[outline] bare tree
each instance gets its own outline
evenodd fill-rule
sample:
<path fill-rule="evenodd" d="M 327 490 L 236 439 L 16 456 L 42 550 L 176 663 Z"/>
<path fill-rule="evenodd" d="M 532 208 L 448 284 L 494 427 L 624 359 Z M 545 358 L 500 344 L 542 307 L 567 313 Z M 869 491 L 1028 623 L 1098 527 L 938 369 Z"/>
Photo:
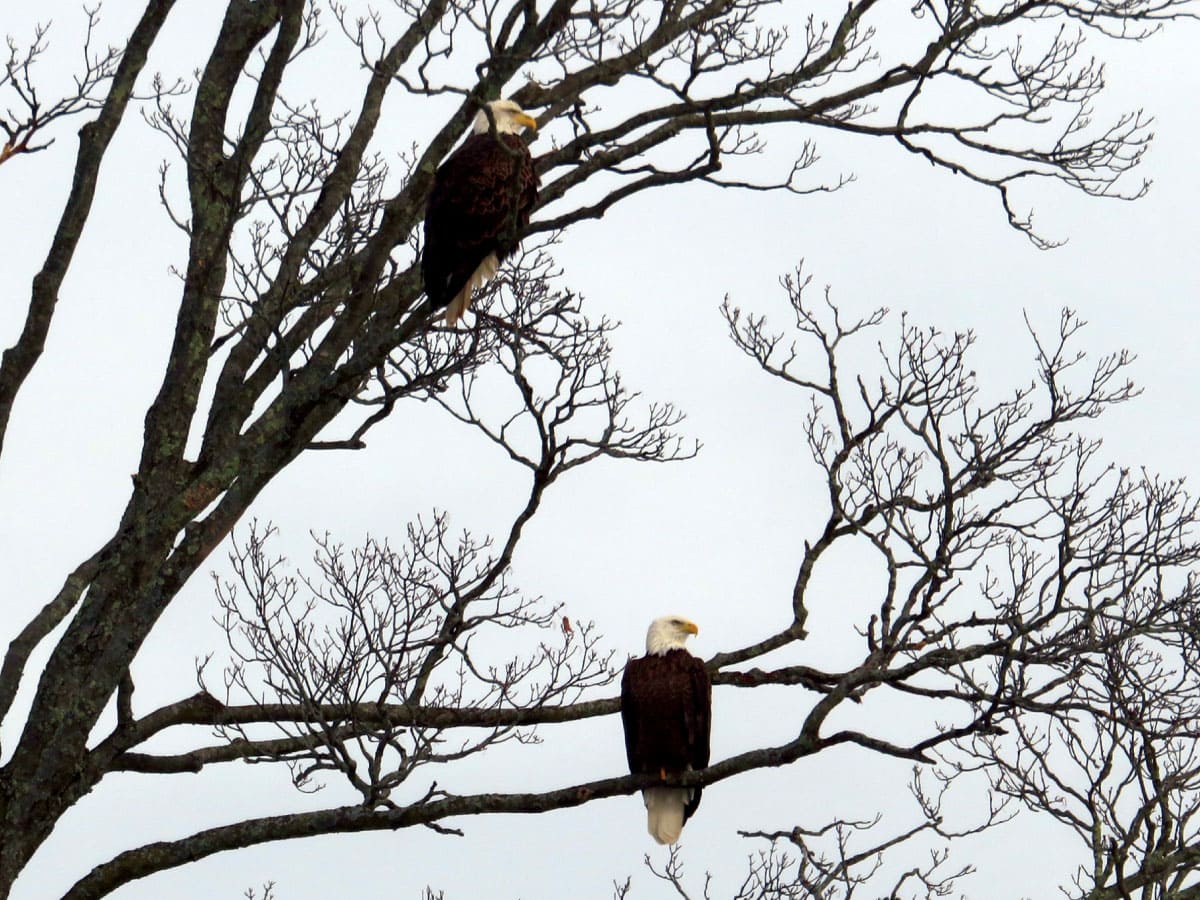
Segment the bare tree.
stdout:
<path fill-rule="evenodd" d="M 753 683 L 804 679 L 827 698 L 809 714 L 817 744 L 844 741 L 929 761 L 944 786 L 980 770 L 991 778 L 989 827 L 1013 800 L 1073 828 L 1089 850 L 1071 896 L 1120 897 L 1149 888 L 1142 896 L 1175 897 L 1195 882 L 1190 821 L 1196 809 L 1193 718 L 1196 696 L 1193 654 L 1197 505 L 1179 483 L 1104 465 L 1083 421 L 1133 396 L 1124 352 L 1104 358 L 1070 384 L 1084 357 L 1070 347 L 1081 322 L 1065 311 L 1054 341 L 1036 339 L 1039 379 L 1005 401 L 983 406 L 974 373 L 964 364 L 972 335 L 943 336 L 906 325 L 898 351 L 885 356 L 885 374 L 876 384 L 859 376 L 850 396 L 839 385 L 839 346 L 878 318 L 846 324 L 831 306 L 823 319 L 803 304 L 800 276 L 788 282 L 799 330 L 819 340 L 828 362 L 826 377 L 811 377 L 811 363 L 758 319 L 725 307 L 736 343 L 768 371 L 817 396 L 807 428 L 810 450 L 827 475 L 833 512 L 822 538 L 808 547 L 794 594 L 796 627 L 803 628 L 808 578 L 828 547 L 851 534 L 866 540 L 888 578 L 879 610 L 859 626 L 867 653 L 861 666 L 835 676 L 798 669 L 754 674 Z M 942 720 L 962 722 L 906 746 L 891 746 L 856 730 L 818 737 L 819 718 L 842 699 L 879 687 L 929 702 Z M 834 870 L 843 884 L 854 883 L 840 831 Z M 812 859 L 806 829 L 759 837 L 790 840 Z M 915 787 L 928 827 L 939 828 L 939 807 Z"/>
<path fill-rule="evenodd" d="M 646 778 L 607 778 L 540 793 L 452 796 L 410 775 L 533 734 L 531 728 L 615 712 L 617 699 L 590 696 L 612 676 L 610 656 L 592 630 L 510 584 L 512 554 L 547 490 L 569 471 L 604 456 L 660 463 L 689 456 L 673 407 L 640 403 L 611 365 L 608 322 L 591 320 L 553 280 L 546 238 L 643 190 L 688 182 L 798 192 L 834 189 L 850 176 L 808 180 L 818 154 L 810 138 L 777 179 L 757 180 L 748 162 L 782 126 L 890 138 L 907 150 L 995 191 L 1011 224 L 1047 247 L 1010 193 L 1014 185 L 1049 177 L 1094 195 L 1136 197 L 1143 187 L 1124 184 L 1150 137 L 1140 112 L 1097 126 L 1090 114 L 1104 71 L 1079 53 L 1088 34 L 1138 39 L 1189 10 L 1184 1 L 917 3 L 900 28 L 876 0 L 832 5 L 789 30 L 773 23 L 765 0 L 607 0 L 597 3 L 397 2 L 386 14 L 295 0 L 231 0 L 183 109 L 172 80 L 143 72 L 174 2 L 151 0 L 120 51 L 85 55 L 86 73 L 61 103 L 46 108 L 35 86 L 43 30 L 25 52 L 15 42 L 1 87 L 14 101 L 6 159 L 46 144 L 63 115 L 95 111 L 81 130 L 67 203 L 31 291 L 25 327 L 0 364 L 0 442 L 21 389 L 40 357 L 112 137 L 134 102 L 183 162 L 160 170 L 162 204 L 187 241 L 175 333 L 146 427 L 132 494 L 111 535 L 11 639 L 0 670 L 0 718 L 15 736 L 0 770 L 0 896 L 4 896 L 63 815 L 111 772 L 194 772 L 227 760 L 285 761 L 301 787 L 317 772 L 339 773 L 359 792 L 359 804 L 228 823 L 179 840 L 130 849 L 81 878 L 68 896 L 98 897 L 133 879 L 224 850 L 302 835 L 438 824 L 451 815 L 550 810 L 641 789 Z M 795 739 L 723 760 L 685 780 L 700 785 L 851 744 L 903 759 L 967 766 L 982 752 L 999 793 L 1036 801 L 1038 731 L 1019 729 L 1054 705 L 1081 703 L 1102 722 L 1137 717 L 1103 712 L 1098 693 L 1067 701 L 1084 665 L 1098 673 L 1153 637 L 1190 661 L 1191 579 L 1171 580 L 1195 560 L 1187 529 L 1195 510 L 1177 485 L 1093 469 L 1096 446 L 1070 429 L 1131 396 L 1118 355 L 1074 383 L 1073 317 L 1040 356 L 1039 383 L 1001 404 L 981 404 L 965 359 L 972 339 L 904 327 L 879 376 L 847 385 L 836 364 L 840 348 L 883 317 L 850 324 L 811 312 L 790 284 L 798 327 L 826 365 L 818 370 L 759 319 L 726 309 L 736 343 L 767 370 L 814 396 L 808 443 L 829 484 L 829 521 L 800 559 L 789 627 L 709 660 L 717 685 L 789 684 L 818 694 Z M 452 534 L 438 512 L 416 520 L 395 550 L 385 539 L 351 551 L 322 541 L 315 574 L 294 573 L 271 554 L 266 525 L 244 532 L 233 553 L 233 580 L 217 589 L 231 644 L 223 683 L 154 710 L 137 710 L 130 665 L 163 611 L 243 517 L 264 487 L 304 451 L 361 448 L 373 426 L 411 400 L 433 402 L 503 450 L 529 476 L 529 497 L 500 539 Z M 481 103 L 512 90 L 548 126 L 534 149 L 543 187 L 524 255 L 484 297 L 475 329 L 449 332 L 420 293 L 417 234 L 433 174 Z M 889 577 L 876 614 L 862 625 L 863 661 L 844 672 L 750 667 L 762 654 L 803 641 L 812 572 L 833 544 L 865 543 Z M 878 687 L 962 712 L 959 725 L 901 745 L 858 728 L 827 732 L 828 714 Z M 1166 830 L 1186 843 L 1186 828 L 1150 812 L 1102 851 L 1104 879 L 1187 877 L 1191 856 L 1157 852 Z M 334 41 L 344 71 L 367 73 L 355 112 L 334 116 L 288 99 L 289 81 Z M 383 101 L 419 121 L 440 97 L 448 116 L 391 171 L 381 153 Z M 145 750 L 152 737 L 193 724 L 219 730 L 221 742 L 165 758 Z M 807 849 L 828 827 L 791 829 L 805 878 L 827 877 L 824 851 Z M 26 671 L 33 653 L 63 623 L 40 673 Z M 31 706 L 14 722 L 17 688 L 37 675 Z M 857 872 L 856 850 L 839 842 L 843 873 Z M 927 867 L 914 877 L 932 891 L 946 875 Z M 1159 728 L 1159 712 L 1141 711 L 1143 728 Z M 1154 743 L 1156 760 L 1186 759 Z M 959 587 L 984 572 L 978 591 Z"/>
<path fill-rule="evenodd" d="M 953 861 L 956 840 L 1004 825 L 1023 813 L 1048 817 L 1079 838 L 1078 868 L 1064 895 L 1085 898 L 1191 898 L 1198 890 L 1196 678 L 1197 502 L 1175 481 L 1106 466 L 1087 422 L 1137 393 L 1122 373 L 1130 360 L 1123 351 L 1088 365 L 1073 345 L 1082 322 L 1067 310 L 1053 339 L 1034 337 L 1038 377 L 996 403 L 969 365 L 973 336 L 902 325 L 898 342 L 879 341 L 879 363 L 868 371 L 856 344 L 885 320 L 885 312 L 849 321 L 834 305 L 806 303 L 801 273 L 785 280 L 794 315 L 793 328 L 774 332 L 764 319 L 726 303 L 725 314 L 735 343 L 765 370 L 812 397 L 805 429 L 811 456 L 826 476 L 830 506 L 828 522 L 800 559 L 789 628 L 753 646 L 709 659 L 716 683 L 748 688 L 771 684 L 800 686 L 815 695 L 793 742 L 718 762 L 695 781 L 739 770 L 742 763 L 776 765 L 846 744 L 919 762 L 909 786 L 919 815 L 898 826 L 895 808 L 866 821 L 830 820 L 739 834 L 768 844 L 753 856 L 737 897 L 844 899 L 860 895 L 914 898 L 958 896 L 971 864 Z M 813 584 L 832 549 L 853 541 L 884 584 L 869 614 L 845 622 L 861 640 L 861 662 L 836 672 L 796 664 L 768 670 L 744 667 L 764 653 L 803 640 L 809 607 L 829 600 Z M 924 736 L 903 743 L 881 736 L 881 723 L 859 702 L 877 689 L 892 694 Z M 687 877 L 674 852 L 663 869 L 646 866 L 681 897 L 709 896 L 710 881 Z M 863 724 L 834 731 L 822 727 L 834 710 Z M 976 821 L 951 827 L 964 810 L 976 809 Z M 629 881 L 617 885 L 617 897 L 637 896 Z"/>

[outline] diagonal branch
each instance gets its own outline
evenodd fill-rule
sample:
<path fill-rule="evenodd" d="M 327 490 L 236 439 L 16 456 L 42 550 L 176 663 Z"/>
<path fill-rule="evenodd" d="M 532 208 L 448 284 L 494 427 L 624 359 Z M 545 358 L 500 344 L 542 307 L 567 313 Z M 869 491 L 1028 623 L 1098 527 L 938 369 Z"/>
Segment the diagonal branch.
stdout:
<path fill-rule="evenodd" d="M 151 0 L 133 32 L 114 75 L 111 87 L 97 118 L 80 128 L 80 143 L 70 192 L 45 262 L 34 279 L 26 321 L 17 343 L 5 351 L 0 362 L 0 452 L 17 393 L 42 353 L 58 299 L 59 291 L 90 213 L 101 163 L 132 96 L 134 85 L 145 64 L 149 50 L 173 5 L 175 0 Z"/>

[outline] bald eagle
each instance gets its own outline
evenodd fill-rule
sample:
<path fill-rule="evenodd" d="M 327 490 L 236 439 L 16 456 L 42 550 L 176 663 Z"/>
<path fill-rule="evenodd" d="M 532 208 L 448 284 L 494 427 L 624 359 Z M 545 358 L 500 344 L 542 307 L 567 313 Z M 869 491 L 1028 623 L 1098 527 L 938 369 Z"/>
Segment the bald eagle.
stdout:
<path fill-rule="evenodd" d="M 493 135 L 486 112 L 481 110 L 474 119 L 472 133 L 437 171 L 427 208 L 424 228 L 425 240 L 421 267 L 425 290 L 434 310 L 446 307 L 445 320 L 453 326 L 469 307 L 473 291 L 495 275 L 500 263 L 516 248 L 521 231 L 527 226 L 537 195 L 538 181 L 529 149 L 519 135 L 524 128 L 536 129 L 536 120 L 511 100 L 496 100 L 488 104 L 496 128 Z"/>
<path fill-rule="evenodd" d="M 626 752 L 632 774 L 656 774 L 661 778 L 707 767 L 710 753 L 711 683 L 703 662 L 684 649 L 686 639 L 699 631 L 695 624 L 679 616 L 666 616 L 652 621 L 647 634 L 645 656 L 628 660 L 622 680 L 621 698 Z M 700 802 L 701 788 L 651 787 L 643 791 L 648 831 L 660 845 L 677 843 L 684 823 L 696 810 Z"/>

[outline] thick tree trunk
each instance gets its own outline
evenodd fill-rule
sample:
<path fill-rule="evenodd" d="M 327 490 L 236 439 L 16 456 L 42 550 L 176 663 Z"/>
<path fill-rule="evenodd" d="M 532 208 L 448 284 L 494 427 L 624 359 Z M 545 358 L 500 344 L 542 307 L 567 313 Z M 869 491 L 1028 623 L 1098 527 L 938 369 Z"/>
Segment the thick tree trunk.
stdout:
<path fill-rule="evenodd" d="M 87 741 L 108 702 L 127 673 L 133 657 L 182 581 L 190 574 L 171 564 L 173 539 L 182 525 L 178 511 L 156 515 L 134 496 L 124 527 L 87 589 L 87 595 L 43 671 L 26 724 L 0 783 L 0 820 L 4 840 L 0 841 L 0 896 L 5 896 L 17 875 L 48 836 L 63 813 L 92 788 L 104 773 L 97 760 L 89 759 Z"/>
<path fill-rule="evenodd" d="M 6 897 L 18 875 L 50 834 L 60 817 L 110 771 L 111 755 L 88 749 L 87 743 L 144 641 L 169 603 L 235 524 L 267 483 L 287 466 L 347 402 L 314 391 L 280 404 L 256 452 L 250 452 L 236 439 L 222 446 L 207 470 L 186 462 L 165 462 L 156 466 L 145 460 L 117 534 L 103 552 L 78 609 L 43 670 L 26 723 L 9 762 L 0 771 L 0 898 Z M 213 471 L 231 474 L 219 483 Z M 198 518 L 219 496 L 220 500 L 202 518 Z"/>

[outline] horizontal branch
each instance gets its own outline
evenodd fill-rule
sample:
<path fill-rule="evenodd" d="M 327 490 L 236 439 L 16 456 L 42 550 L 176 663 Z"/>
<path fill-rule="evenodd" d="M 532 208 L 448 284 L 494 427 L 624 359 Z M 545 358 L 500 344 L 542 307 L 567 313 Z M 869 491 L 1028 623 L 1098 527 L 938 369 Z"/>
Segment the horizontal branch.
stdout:
<path fill-rule="evenodd" d="M 203 693 L 155 711 L 118 732 L 96 749 L 108 770 L 160 774 L 199 772 L 206 765 L 268 756 L 285 757 L 311 748 L 311 737 L 305 735 L 263 740 L 236 740 L 179 754 L 161 756 L 128 751 L 169 727 L 188 725 L 217 727 L 283 723 L 308 724 L 354 723 L 340 728 L 348 736 L 372 728 L 506 728 L 561 723 L 615 714 L 621 706 L 616 697 L 559 706 L 543 706 L 529 709 L 450 707 L 414 707 L 401 704 L 274 704 L 227 706 Z M 713 672 L 712 683 L 718 686 L 751 687 L 794 683 L 825 694 L 844 676 L 802 666 L 769 671 Z"/>
<path fill-rule="evenodd" d="M 317 811 L 257 818 L 201 831 L 180 840 L 154 843 L 121 854 L 94 869 L 64 894 L 64 900 L 85 900 L 102 897 L 126 883 L 224 851 L 270 842 L 326 834 L 398 829 L 431 824 L 454 816 L 489 814 L 533 814 L 578 806 L 597 799 L 626 795 L 664 782 L 653 776 L 629 775 L 566 787 L 542 793 L 487 794 L 448 796 L 395 809 L 369 809 L 362 806 L 347 806 Z M 730 758 L 705 769 L 667 780 L 667 784 L 686 786 L 707 786 L 750 770 L 785 765 L 817 751 L 818 745 L 803 735 L 785 745 L 751 751 Z"/>
<path fill-rule="evenodd" d="M 767 685 L 798 685 L 817 692 L 828 692 L 845 676 L 841 674 L 828 673 L 806 666 L 791 666 L 773 670 L 754 669 L 732 672 L 718 672 L 712 675 L 713 685 L 728 685 L 736 687 L 755 687 Z"/>
<path fill-rule="evenodd" d="M 259 740 L 236 739 L 224 744 L 206 747 L 175 755 L 158 755 L 130 752 L 122 753 L 109 765 L 109 770 L 153 774 L 198 773 L 209 764 L 266 758 L 277 760 L 312 750 L 319 741 L 312 733 L 305 733 L 290 737 Z M 352 726 L 343 726 L 329 731 L 324 739 L 336 741 L 353 738 L 360 730 Z"/>
<path fill-rule="evenodd" d="M 310 705 L 280 703 L 227 706 L 208 693 L 201 692 L 186 699 L 159 709 L 115 732 L 95 750 L 93 756 L 102 765 L 128 771 L 196 771 L 198 767 L 184 762 L 184 758 L 200 754 L 208 761 L 226 761 L 218 758 L 222 753 L 230 754 L 226 759 L 238 759 L 257 754 L 251 747 L 266 747 L 271 741 L 249 742 L 240 754 L 221 747 L 206 748 L 176 757 L 150 757 L 125 752 L 167 729 L 175 726 L 196 725 L 213 727 L 287 723 L 323 724 L 353 722 L 358 730 L 374 727 L 417 727 L 443 729 L 457 727 L 506 728 L 572 721 L 615 713 L 619 708 L 619 698 L 611 698 L 560 706 L 543 706 L 528 709 L 414 706 L 375 703 Z M 153 768 L 160 765 L 168 769 Z"/>

